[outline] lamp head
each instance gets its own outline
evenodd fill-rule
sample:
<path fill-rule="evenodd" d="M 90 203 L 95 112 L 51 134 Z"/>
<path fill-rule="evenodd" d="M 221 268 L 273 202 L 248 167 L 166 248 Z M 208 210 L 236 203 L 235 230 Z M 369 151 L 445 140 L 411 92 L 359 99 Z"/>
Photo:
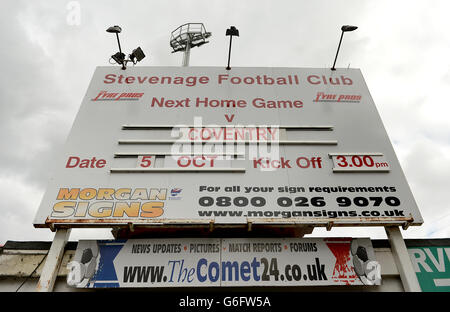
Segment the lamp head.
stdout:
<path fill-rule="evenodd" d="M 239 30 L 234 26 L 230 26 L 230 28 L 226 30 L 226 36 L 239 36 Z"/>
<path fill-rule="evenodd" d="M 119 64 L 123 65 L 125 60 L 125 56 L 126 57 L 124 53 L 118 52 L 110 57 L 117 63 L 118 64 Z"/>
<path fill-rule="evenodd" d="M 110 33 L 120 33 L 122 29 L 121 28 L 120 26 L 117 25 L 109 27 L 106 31 Z"/>
<path fill-rule="evenodd" d="M 344 32 L 348 32 L 356 30 L 359 27 L 355 26 L 347 25 L 343 25 L 341 28 L 342 31 Z"/>
<path fill-rule="evenodd" d="M 140 62 L 145 56 L 145 55 L 143 51 L 139 46 L 138 48 L 134 49 L 130 55 L 130 58 L 133 63 L 136 64 L 136 62 Z"/>

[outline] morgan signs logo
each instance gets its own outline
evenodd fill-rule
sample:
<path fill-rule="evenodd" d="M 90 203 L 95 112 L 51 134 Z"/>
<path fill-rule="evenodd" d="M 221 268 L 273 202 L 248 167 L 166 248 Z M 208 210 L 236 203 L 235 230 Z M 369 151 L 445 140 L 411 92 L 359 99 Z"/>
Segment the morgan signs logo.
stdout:
<path fill-rule="evenodd" d="M 167 188 L 102 188 L 89 187 L 85 188 L 60 188 L 52 210 L 51 218 L 61 219 L 73 217 L 78 219 L 91 218 L 97 219 L 104 218 L 157 218 L 164 214 L 165 203 L 167 196 Z"/>
<path fill-rule="evenodd" d="M 114 92 L 100 91 L 96 97 L 90 100 L 93 101 L 122 101 L 127 100 L 125 101 L 132 100 L 139 100 L 145 94 L 143 93 L 134 93 L 126 92 L 118 93 Z"/>

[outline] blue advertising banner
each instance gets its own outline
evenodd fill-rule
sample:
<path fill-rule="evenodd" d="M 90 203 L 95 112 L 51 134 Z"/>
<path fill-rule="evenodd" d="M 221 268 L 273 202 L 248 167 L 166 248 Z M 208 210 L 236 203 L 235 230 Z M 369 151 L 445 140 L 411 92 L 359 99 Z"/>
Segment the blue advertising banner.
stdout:
<path fill-rule="evenodd" d="M 264 239 L 254 238 L 233 238 L 229 239 L 211 238 L 196 238 L 174 239 L 138 239 L 106 241 L 79 241 L 74 259 L 68 265 L 69 273 L 67 279 L 68 285 L 81 288 L 124 287 L 194 287 L 247 286 L 307 286 L 330 285 L 381 285 L 381 271 L 379 263 L 375 259 L 374 251 L 369 238 L 319 238 L 315 239 L 285 238 Z"/>

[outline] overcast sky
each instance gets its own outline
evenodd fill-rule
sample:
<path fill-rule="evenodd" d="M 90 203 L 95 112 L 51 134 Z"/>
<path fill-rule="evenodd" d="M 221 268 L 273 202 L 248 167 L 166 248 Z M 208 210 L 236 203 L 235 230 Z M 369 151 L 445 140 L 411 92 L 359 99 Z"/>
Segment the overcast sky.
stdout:
<path fill-rule="evenodd" d="M 57 153 L 61 151 L 96 66 L 108 65 L 109 56 L 116 51 L 116 42 L 113 36 L 105 32 L 107 26 L 118 25 L 122 26 L 121 43 L 126 52 L 140 45 L 147 55 L 140 66 L 181 66 L 182 54 L 170 54 L 169 39 L 171 31 L 185 22 L 203 22 L 212 35 L 209 44 L 192 50 L 190 66 L 226 66 L 228 42 L 225 31 L 232 24 L 240 30 L 240 37 L 233 41 L 232 66 L 261 67 L 332 67 L 342 24 L 358 25 L 358 30 L 345 35 L 337 66 L 361 69 L 419 207 L 425 222 L 421 227 L 412 227 L 403 232 L 404 238 L 427 238 L 450 237 L 450 148 L 450 105 L 447 94 L 450 90 L 450 0 L 399 1 L 369 0 L 341 1 L 337 0 L 293 1 L 278 0 L 236 1 L 187 1 L 86 1 L 31 1 L 3 0 L 0 15 L 1 68 L 0 73 L 0 213 L 0 245 L 9 240 L 51 240 L 54 234 L 49 229 L 34 229 L 32 222 L 52 173 L 52 164 Z M 313 236 L 368 236 L 372 238 L 387 238 L 383 228 L 341 229 L 329 231 L 314 229 Z M 72 231 L 70 240 L 85 238 L 113 238 L 109 231 L 79 229 Z"/>

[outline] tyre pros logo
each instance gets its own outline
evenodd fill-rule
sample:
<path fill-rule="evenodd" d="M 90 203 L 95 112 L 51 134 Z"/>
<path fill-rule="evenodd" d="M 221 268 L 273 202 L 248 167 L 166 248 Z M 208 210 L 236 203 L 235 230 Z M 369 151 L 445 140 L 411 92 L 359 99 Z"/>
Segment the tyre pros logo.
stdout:
<path fill-rule="evenodd" d="M 139 100 L 144 94 L 145 93 L 134 92 L 134 93 L 126 92 L 122 92 L 122 93 L 118 92 L 114 92 L 100 91 L 96 96 L 96 97 L 91 99 L 91 101 L 119 101 L 128 100 L 126 101 L 133 100 Z"/>
<path fill-rule="evenodd" d="M 182 191 L 182 189 L 180 188 L 173 188 L 172 190 L 171 188 L 170 195 L 169 199 L 172 200 L 179 200 L 183 197 L 179 196 Z"/>

